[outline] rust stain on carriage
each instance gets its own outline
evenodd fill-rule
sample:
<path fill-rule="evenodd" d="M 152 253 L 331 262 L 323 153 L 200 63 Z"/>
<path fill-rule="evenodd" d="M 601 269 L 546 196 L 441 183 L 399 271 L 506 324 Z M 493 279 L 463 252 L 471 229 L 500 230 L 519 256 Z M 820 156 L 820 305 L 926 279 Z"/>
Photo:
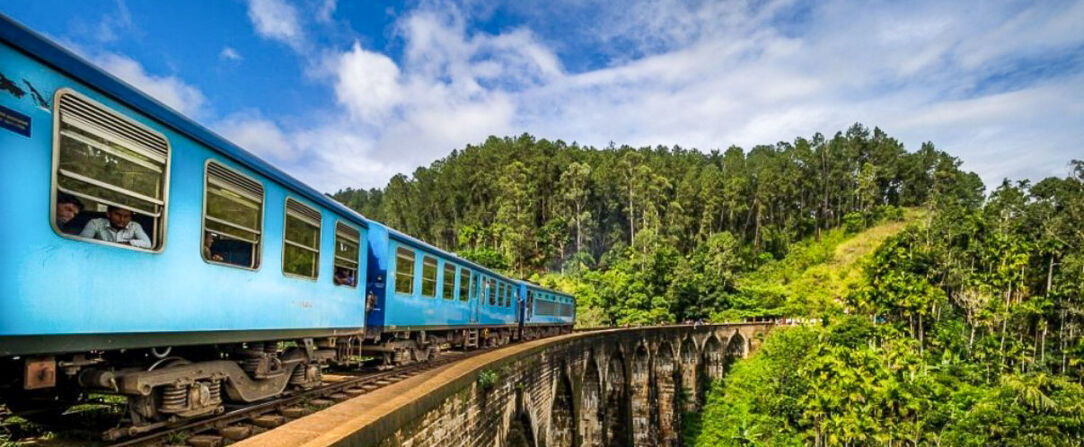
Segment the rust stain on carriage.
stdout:
<path fill-rule="evenodd" d="M 43 357 L 29 357 L 25 359 L 24 380 L 24 389 L 29 390 L 40 389 L 54 387 L 56 384 L 56 362 L 54 357 L 49 356 Z"/>

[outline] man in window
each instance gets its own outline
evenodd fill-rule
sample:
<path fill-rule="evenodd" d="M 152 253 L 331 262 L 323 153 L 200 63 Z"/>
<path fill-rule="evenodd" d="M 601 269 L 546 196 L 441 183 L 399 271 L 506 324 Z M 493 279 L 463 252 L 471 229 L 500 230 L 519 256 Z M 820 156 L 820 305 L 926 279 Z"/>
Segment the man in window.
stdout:
<path fill-rule="evenodd" d="M 351 270 L 341 267 L 336 267 L 334 277 L 333 279 L 335 284 L 338 285 L 354 286 L 354 278 Z"/>
<path fill-rule="evenodd" d="M 206 231 L 204 237 L 204 242 L 202 252 L 204 258 L 208 260 L 220 262 L 224 261 L 224 258 L 216 248 L 217 236 L 216 234 L 208 231 Z"/>
<path fill-rule="evenodd" d="M 152 243 L 138 222 L 131 222 L 132 214 L 130 210 L 109 206 L 106 213 L 107 218 L 99 218 L 89 221 L 79 236 L 142 248 L 151 248 Z"/>
<path fill-rule="evenodd" d="M 83 207 L 82 202 L 72 195 L 62 192 L 58 192 L 57 196 L 56 211 L 56 224 L 58 229 L 67 234 L 80 234 L 80 229 L 75 226 L 74 218 L 82 211 Z"/>

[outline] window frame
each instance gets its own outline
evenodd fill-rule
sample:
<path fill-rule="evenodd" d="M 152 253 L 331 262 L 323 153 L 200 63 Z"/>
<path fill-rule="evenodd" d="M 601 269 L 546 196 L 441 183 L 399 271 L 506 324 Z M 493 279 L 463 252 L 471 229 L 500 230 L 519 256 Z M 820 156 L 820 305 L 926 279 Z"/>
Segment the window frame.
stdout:
<path fill-rule="evenodd" d="M 487 286 L 486 290 L 488 291 L 487 298 L 488 306 L 494 307 L 496 302 L 497 283 L 494 278 L 488 278 L 487 282 Z"/>
<path fill-rule="evenodd" d="M 456 284 L 458 269 L 455 263 L 444 261 L 439 270 L 440 271 L 439 288 L 442 294 L 441 298 L 444 300 L 455 301 L 457 289 Z M 449 267 L 451 270 L 451 277 L 449 283 L 448 273 Z"/>
<path fill-rule="evenodd" d="M 416 289 L 415 284 L 415 279 L 417 279 L 417 264 L 418 258 L 416 250 L 404 246 L 398 245 L 395 248 L 395 266 L 393 286 L 393 292 L 397 295 L 414 297 Z M 412 261 L 409 269 L 410 281 L 410 292 L 402 292 L 398 289 L 400 269 L 400 250 L 410 253 Z"/>
<path fill-rule="evenodd" d="M 264 227 L 266 223 L 266 190 L 262 182 L 229 166 L 214 158 L 208 158 L 204 164 L 203 199 L 201 219 L 201 229 L 199 241 L 199 250 L 201 259 L 210 264 L 225 266 L 252 271 L 259 271 L 262 266 Z M 260 227 L 254 255 L 255 266 L 251 267 L 219 261 L 210 260 L 203 256 L 203 239 L 208 231 L 206 224 L 208 215 L 207 210 L 209 190 L 210 167 L 212 163 L 235 174 L 260 185 L 263 193 L 260 203 Z"/>
<path fill-rule="evenodd" d="M 458 295 L 457 297 L 459 302 L 468 302 L 470 298 L 470 289 L 472 284 L 471 280 L 472 274 L 471 270 L 463 266 L 459 266 L 457 277 L 459 282 L 456 290 Z M 466 278 L 463 277 L 465 273 Z"/>
<path fill-rule="evenodd" d="M 322 231 L 322 226 L 323 216 L 319 209 L 309 205 L 302 201 L 287 195 L 284 200 L 282 227 L 283 234 L 281 255 L 282 261 L 281 269 L 284 276 L 294 278 L 314 281 L 315 283 L 319 279 Z M 293 244 L 301 247 L 300 248 L 313 251 L 311 247 L 306 247 L 299 243 L 287 240 L 287 219 L 290 215 L 289 203 L 291 200 L 304 207 L 314 211 L 320 215 L 320 219 L 317 223 L 317 227 L 315 255 L 315 264 L 313 268 L 314 276 L 310 277 L 289 272 L 286 271 L 286 246 Z M 304 219 L 297 216 L 293 217 L 304 221 Z"/>
<path fill-rule="evenodd" d="M 419 293 L 420 297 L 425 298 L 436 299 L 439 288 L 437 283 L 439 278 L 440 271 L 438 258 L 430 254 L 423 253 L 421 263 L 421 281 Z M 426 259 L 432 259 L 434 271 L 433 280 L 433 295 L 425 295 L 425 277 Z"/>
<path fill-rule="evenodd" d="M 166 135 L 131 117 L 116 108 L 108 106 L 81 93 L 70 87 L 61 87 L 53 94 L 51 158 L 52 157 L 49 211 L 49 225 L 58 236 L 68 239 L 92 243 L 104 246 L 120 248 L 154 254 L 161 254 L 165 249 L 167 244 L 169 197 L 171 181 L 171 170 L 173 147 Z M 162 140 L 165 144 L 166 152 L 162 172 L 162 196 L 160 234 L 154 228 L 148 235 L 152 243 L 152 248 L 145 248 L 84 237 L 77 234 L 69 234 L 62 231 L 56 224 L 56 203 L 59 190 L 59 178 L 62 112 L 60 108 L 64 95 L 69 95 L 100 109 L 119 121 L 138 128 Z M 75 194 L 66 191 L 64 192 L 86 200 L 100 201 L 92 197 L 88 198 L 81 194 Z M 120 206 L 131 211 L 131 206 Z"/>
<path fill-rule="evenodd" d="M 477 273 L 469 269 L 467 269 L 470 275 L 470 279 L 469 290 L 467 298 L 468 302 L 473 299 L 477 297 L 478 284 L 477 284 L 480 274 Z"/>
<path fill-rule="evenodd" d="M 360 275 L 362 244 L 361 230 L 358 228 L 345 222 L 342 218 L 336 220 L 334 246 L 332 252 L 333 259 L 331 265 L 332 269 L 331 274 L 333 284 L 340 287 L 348 287 L 356 289 L 360 281 Z M 334 284 L 335 269 L 338 267 L 336 263 L 340 258 L 338 254 L 339 240 L 340 233 L 339 228 L 340 225 L 358 232 L 358 239 L 355 245 L 357 246 L 357 258 L 353 261 L 356 265 L 354 269 L 354 282 L 352 285 L 340 284 Z"/>

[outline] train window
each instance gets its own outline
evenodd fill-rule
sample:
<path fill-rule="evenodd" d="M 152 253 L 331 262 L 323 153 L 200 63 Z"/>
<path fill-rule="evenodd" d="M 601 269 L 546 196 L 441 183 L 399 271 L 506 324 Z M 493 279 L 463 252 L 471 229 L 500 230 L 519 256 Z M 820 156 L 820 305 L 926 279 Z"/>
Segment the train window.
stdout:
<path fill-rule="evenodd" d="M 443 284 L 442 291 L 443 295 L 442 298 L 448 300 L 454 300 L 456 271 L 456 267 L 454 264 L 445 262 L 443 270 Z"/>
<path fill-rule="evenodd" d="M 358 282 L 360 231 L 339 221 L 336 225 L 336 246 L 334 258 L 334 263 L 333 280 L 336 285 L 340 285 L 352 287 L 356 287 Z"/>
<path fill-rule="evenodd" d="M 514 295 L 512 286 L 511 285 L 507 285 L 505 291 L 506 289 L 505 306 L 506 308 L 510 308 L 512 307 L 513 295 Z"/>
<path fill-rule="evenodd" d="M 437 284 L 437 260 L 433 257 L 423 255 L 422 278 L 422 285 L 421 294 L 422 296 L 431 298 L 436 296 Z"/>
<path fill-rule="evenodd" d="M 496 292 L 497 292 L 495 280 L 489 279 L 487 288 L 488 300 L 490 306 L 495 306 L 496 302 Z"/>
<path fill-rule="evenodd" d="M 205 261 L 252 269 L 259 267 L 262 235 L 262 223 L 264 196 L 263 186 L 258 182 L 223 165 L 213 161 L 208 161 L 205 170 L 204 208 L 203 213 L 203 238 L 201 244 L 201 255 Z"/>
<path fill-rule="evenodd" d="M 291 198 L 287 198 L 284 222 L 283 270 L 284 274 L 314 279 L 318 278 L 318 262 L 320 247 L 320 239 L 321 217 L 319 211 Z"/>
<path fill-rule="evenodd" d="M 463 268 L 459 268 L 459 288 L 458 292 L 460 301 L 468 301 L 470 289 L 472 285 L 470 278 L 471 278 L 470 270 Z"/>
<path fill-rule="evenodd" d="M 395 291 L 400 294 L 413 295 L 414 291 L 415 257 L 414 251 L 399 246 L 396 251 Z"/>
<path fill-rule="evenodd" d="M 163 248 L 168 195 L 170 148 L 169 142 L 163 135 L 92 100 L 64 88 L 59 94 L 54 115 L 53 180 L 54 205 L 49 207 L 55 231 L 62 236 L 158 252 Z M 65 212 L 58 215 L 58 208 Z"/>
<path fill-rule="evenodd" d="M 503 307 L 504 291 L 504 283 L 500 282 L 496 282 L 495 296 L 496 306 Z"/>

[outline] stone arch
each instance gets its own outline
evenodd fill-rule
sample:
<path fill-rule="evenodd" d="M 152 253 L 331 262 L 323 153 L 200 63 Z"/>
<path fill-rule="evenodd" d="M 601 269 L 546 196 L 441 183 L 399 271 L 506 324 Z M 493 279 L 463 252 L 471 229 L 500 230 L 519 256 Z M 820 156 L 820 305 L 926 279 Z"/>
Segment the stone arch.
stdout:
<path fill-rule="evenodd" d="M 517 388 L 515 391 L 515 397 L 514 410 L 506 436 L 504 445 L 508 447 L 536 447 L 534 425 L 529 412 L 525 393 L 523 388 Z"/>
<path fill-rule="evenodd" d="M 699 407 L 699 371 L 701 362 L 698 353 L 697 347 L 693 338 L 689 337 L 681 341 L 681 346 L 679 358 L 679 366 L 682 390 L 679 400 L 683 413 L 689 413 L 697 411 Z"/>
<path fill-rule="evenodd" d="M 715 335 L 711 335 L 705 340 L 702 351 L 700 365 L 698 381 L 700 383 L 699 392 L 699 401 L 703 402 L 706 397 L 707 391 L 710 387 L 712 382 L 722 378 L 724 371 L 724 364 L 725 360 L 723 347 L 719 340 Z"/>
<path fill-rule="evenodd" d="M 656 380 L 657 396 L 655 400 L 657 407 L 659 445 L 670 447 L 678 445 L 680 436 L 680 417 L 678 405 L 678 394 L 681 388 L 681 384 L 676 365 L 673 345 L 665 340 L 658 348 L 654 361 Z"/>
<path fill-rule="evenodd" d="M 641 344 L 636 348 L 631 361 L 631 372 L 629 380 L 630 394 L 630 405 L 632 420 L 632 445 L 637 447 L 642 446 L 654 446 L 658 445 L 656 433 L 655 400 L 655 389 L 652 378 L 652 363 L 650 353 L 647 346 Z"/>
<path fill-rule="evenodd" d="M 615 350 L 611 356 L 606 370 L 605 393 L 605 401 L 602 407 L 603 415 L 603 423 L 606 446 L 627 446 L 631 442 L 628 435 L 629 419 L 628 396 L 627 392 L 628 376 L 623 355 L 620 350 Z"/>
<path fill-rule="evenodd" d="M 735 361 L 745 357 L 747 350 L 747 345 L 744 336 L 738 332 L 735 332 L 728 340 L 725 352 L 724 369 L 724 373 L 730 368 Z"/>
<path fill-rule="evenodd" d="M 602 385 L 598 365 L 593 355 L 589 355 L 586 363 L 581 394 L 581 403 L 580 408 L 581 416 L 579 425 L 581 432 L 581 445 L 589 447 L 599 447 L 603 446 L 602 421 Z"/>
<path fill-rule="evenodd" d="M 554 388 L 552 408 L 550 418 L 550 442 L 546 446 L 553 447 L 573 447 L 575 443 L 576 422 L 575 418 L 572 388 L 572 384 L 564 368 L 561 368 Z"/>

